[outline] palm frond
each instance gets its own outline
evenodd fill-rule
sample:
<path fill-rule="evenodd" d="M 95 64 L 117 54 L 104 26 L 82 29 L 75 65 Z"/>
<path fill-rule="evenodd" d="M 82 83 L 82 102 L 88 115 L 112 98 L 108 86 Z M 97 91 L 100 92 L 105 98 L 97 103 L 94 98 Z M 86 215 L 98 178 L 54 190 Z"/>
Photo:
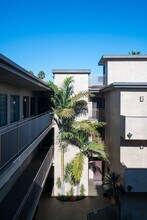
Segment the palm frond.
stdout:
<path fill-rule="evenodd" d="M 111 172 L 107 174 L 104 179 L 103 183 L 103 187 L 105 192 L 107 196 L 107 197 L 112 198 L 113 198 L 116 203 L 120 201 L 122 196 L 124 193 L 124 188 L 122 184 L 121 183 L 122 177 L 121 179 L 121 174 L 115 172 Z"/>
<path fill-rule="evenodd" d="M 74 103 L 81 99 L 85 98 L 83 97 L 88 97 L 90 93 L 87 91 L 80 91 L 80 92 L 74 95 L 73 96 L 71 99 L 72 102 Z"/>
<path fill-rule="evenodd" d="M 90 135 L 93 135 L 98 137 L 99 135 L 99 134 L 92 122 L 91 122 L 87 120 L 82 120 L 84 121 L 76 121 L 73 123 L 73 127 L 78 128 L 78 129 L 87 133 Z"/>
<path fill-rule="evenodd" d="M 80 182 L 82 175 L 82 174 L 84 167 L 84 154 L 79 154 L 81 153 L 77 154 L 76 154 L 73 160 L 72 174 L 74 178 L 76 181 L 76 182 Z"/>
<path fill-rule="evenodd" d="M 92 141 L 90 142 L 89 142 L 87 146 L 87 150 L 95 154 L 95 156 L 96 154 L 98 158 L 103 160 L 109 162 L 106 154 L 105 147 L 103 143 L 99 143 Z"/>
<path fill-rule="evenodd" d="M 75 113 L 74 109 L 70 108 L 71 109 L 65 108 L 61 109 L 60 107 L 59 109 L 55 109 L 54 112 L 59 118 L 64 119 L 68 119 L 74 117 Z"/>
<path fill-rule="evenodd" d="M 74 103 L 73 107 L 75 111 L 76 115 L 76 116 L 80 114 L 81 113 L 85 113 L 86 111 L 86 114 L 88 109 L 87 102 L 86 100 L 78 100 L 78 101 Z"/>
<path fill-rule="evenodd" d="M 71 100 L 71 96 L 73 95 L 73 88 L 72 83 L 74 82 L 73 77 L 69 77 L 65 78 L 65 79 L 62 84 L 60 88 L 62 92 L 62 95 L 64 106 L 70 105 L 69 104 Z"/>
<path fill-rule="evenodd" d="M 96 128 L 100 128 L 105 126 L 106 124 L 106 122 L 93 122 L 93 126 Z"/>

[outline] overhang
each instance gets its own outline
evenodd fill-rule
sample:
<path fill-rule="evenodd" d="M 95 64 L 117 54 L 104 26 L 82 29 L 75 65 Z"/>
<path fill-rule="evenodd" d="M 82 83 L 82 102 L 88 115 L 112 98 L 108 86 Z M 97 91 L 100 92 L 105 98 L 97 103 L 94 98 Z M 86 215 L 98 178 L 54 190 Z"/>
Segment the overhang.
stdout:
<path fill-rule="evenodd" d="M 19 87 L 26 88 L 30 88 L 31 90 L 38 91 L 49 91 L 50 89 L 47 83 L 44 82 L 44 81 L 33 75 L 23 68 L 12 61 L 6 57 L 4 55 L 0 54 L 0 82 L 6 84 Z"/>
<path fill-rule="evenodd" d="M 145 82 L 136 83 L 132 82 L 129 83 L 128 81 L 128 83 L 124 82 L 117 82 L 112 83 L 105 87 L 99 90 L 102 92 L 104 92 L 115 88 L 126 89 L 147 89 L 147 82 L 143 83 Z"/>

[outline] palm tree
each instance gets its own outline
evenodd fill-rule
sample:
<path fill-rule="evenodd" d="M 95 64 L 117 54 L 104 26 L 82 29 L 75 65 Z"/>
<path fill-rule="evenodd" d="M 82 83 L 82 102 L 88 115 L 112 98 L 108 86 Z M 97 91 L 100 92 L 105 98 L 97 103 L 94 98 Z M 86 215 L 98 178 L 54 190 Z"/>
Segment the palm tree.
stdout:
<path fill-rule="evenodd" d="M 130 55 L 140 55 L 140 51 L 135 51 L 131 50 L 133 51 L 129 52 Z"/>
<path fill-rule="evenodd" d="M 122 184 L 121 183 L 121 179 L 122 181 L 121 175 L 115 172 L 109 172 L 105 177 L 103 182 L 103 186 L 105 194 L 108 198 L 112 198 L 114 202 L 115 202 L 118 206 L 121 200 L 121 198 L 124 193 L 124 188 Z"/>
<path fill-rule="evenodd" d="M 64 152 L 68 145 L 68 140 L 67 142 L 69 136 L 68 134 L 71 128 L 72 122 L 74 121 L 75 117 L 82 113 L 85 109 L 88 103 L 84 100 L 82 98 L 88 95 L 88 92 L 78 92 L 80 93 L 74 95 L 73 90 L 73 85 L 72 87 L 73 82 L 74 82 L 72 77 L 67 77 L 59 87 L 52 82 L 50 80 L 48 83 L 52 91 L 52 95 L 51 100 L 53 104 L 52 110 L 54 114 L 54 119 L 56 123 L 59 130 L 58 137 L 60 150 L 61 152 L 61 177 L 62 195 L 64 195 Z"/>
<path fill-rule="evenodd" d="M 45 74 L 44 71 L 39 71 L 38 76 L 38 78 L 43 79 L 45 78 Z"/>
<path fill-rule="evenodd" d="M 72 175 L 74 180 L 77 185 L 77 195 L 79 190 L 79 185 L 82 175 L 84 167 L 84 159 L 86 156 L 89 160 L 93 155 L 96 156 L 98 158 L 108 162 L 107 156 L 106 155 L 105 148 L 103 143 L 99 142 L 99 136 L 100 136 L 96 128 L 103 126 L 104 126 L 104 123 L 100 122 L 93 123 L 89 121 L 86 120 L 86 121 L 77 122 L 73 123 L 71 133 L 69 133 L 69 138 L 68 142 L 79 148 L 79 153 L 77 153 L 73 159 L 72 164 Z M 94 136 L 94 140 L 92 141 L 89 140 L 89 138 L 92 134 Z"/>

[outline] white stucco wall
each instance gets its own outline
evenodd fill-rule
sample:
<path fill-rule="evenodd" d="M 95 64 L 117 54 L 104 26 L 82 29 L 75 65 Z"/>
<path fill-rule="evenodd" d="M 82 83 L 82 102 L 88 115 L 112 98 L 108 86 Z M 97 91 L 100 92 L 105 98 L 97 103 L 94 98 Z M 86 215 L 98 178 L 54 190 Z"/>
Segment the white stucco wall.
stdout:
<path fill-rule="evenodd" d="M 123 120 L 120 120 L 124 122 L 120 125 L 122 126 L 121 131 L 121 136 L 126 140 L 147 140 L 147 134 L 146 130 L 147 126 L 147 118 L 146 116 L 142 117 L 144 116 L 120 116 L 123 117 Z M 132 135 L 129 137 L 128 133 Z"/>
<path fill-rule="evenodd" d="M 107 64 L 107 84 L 110 84 L 114 82 L 147 82 L 147 61 L 108 61 Z"/>
<path fill-rule="evenodd" d="M 147 152 L 147 146 L 143 146 L 143 149 L 140 149 L 141 144 L 140 146 L 138 143 L 138 147 L 136 143 L 136 146 L 132 147 L 134 146 L 121 146 L 120 149 L 120 161 L 128 168 L 147 168 L 147 156 L 146 158 Z"/>
<path fill-rule="evenodd" d="M 121 96 L 120 101 L 120 115 L 129 116 L 147 116 L 147 107 L 146 109 L 147 103 L 147 91 L 139 91 L 135 90 L 137 91 L 121 91 L 120 96 Z M 143 102 L 140 102 L 140 97 L 143 97 Z"/>
<path fill-rule="evenodd" d="M 70 77 L 70 76 L 74 77 L 74 85 L 73 83 L 74 88 L 74 92 L 75 94 L 79 92 L 80 91 L 88 91 L 88 74 L 79 73 L 75 74 L 77 73 L 71 74 L 73 73 L 68 73 L 64 74 L 60 73 L 61 74 L 54 74 L 54 81 L 57 85 L 61 85 L 64 80 L 66 77 Z"/>

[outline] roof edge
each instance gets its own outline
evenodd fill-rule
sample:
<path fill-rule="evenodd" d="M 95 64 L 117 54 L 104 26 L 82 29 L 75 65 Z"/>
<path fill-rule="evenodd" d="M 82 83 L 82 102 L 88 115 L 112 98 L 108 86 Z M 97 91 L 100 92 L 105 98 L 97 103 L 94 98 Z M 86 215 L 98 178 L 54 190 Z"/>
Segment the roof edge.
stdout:
<path fill-rule="evenodd" d="M 141 54 L 137 55 L 125 54 L 127 55 L 123 54 L 119 54 L 121 55 L 103 55 L 100 59 L 98 63 L 98 65 L 104 65 L 107 61 L 112 60 L 122 60 L 120 61 L 127 60 L 131 60 L 129 61 L 134 60 L 144 60 L 142 61 L 146 60 L 147 62 L 147 54 Z"/>
<path fill-rule="evenodd" d="M 125 83 L 127 82 L 115 82 L 113 83 L 112 83 L 105 87 L 100 89 L 101 92 L 110 90 L 114 88 L 129 88 L 127 89 L 132 88 L 138 88 L 142 89 L 147 88 L 147 82 L 142 82 L 138 83 L 132 82 Z"/>
<path fill-rule="evenodd" d="M 30 77 L 31 82 L 33 79 L 34 83 L 38 83 L 47 88 L 47 87 L 49 88 L 48 84 L 42 80 L 40 79 L 36 76 L 30 73 L 25 69 L 8 58 L 2 54 L 0 52 L 0 61 L 1 61 L 5 64 L 16 70 L 20 73 L 21 73 L 22 77 L 25 78 L 23 77 L 28 77 L 28 81 Z"/>
<path fill-rule="evenodd" d="M 52 71 L 53 75 L 56 74 L 90 74 L 91 73 L 91 69 L 53 69 Z"/>

